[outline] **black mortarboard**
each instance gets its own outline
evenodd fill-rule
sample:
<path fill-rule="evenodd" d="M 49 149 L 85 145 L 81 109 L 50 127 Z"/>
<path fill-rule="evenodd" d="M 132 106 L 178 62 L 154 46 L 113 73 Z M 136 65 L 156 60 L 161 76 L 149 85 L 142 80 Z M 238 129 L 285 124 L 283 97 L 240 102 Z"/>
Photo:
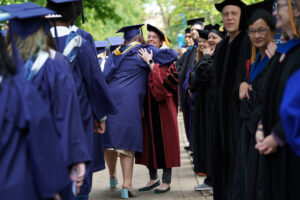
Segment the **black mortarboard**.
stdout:
<path fill-rule="evenodd" d="M 206 25 L 204 28 L 204 30 L 197 30 L 200 38 L 202 38 L 208 40 L 209 30 L 211 26 L 212 25 Z"/>
<path fill-rule="evenodd" d="M 169 46 L 171 41 L 170 41 L 166 35 L 160 30 L 156 27 L 152 25 L 148 24 L 147 25 L 147 29 L 148 31 L 152 31 L 158 34 L 161 40 L 164 41 L 167 46 Z"/>
<path fill-rule="evenodd" d="M 144 24 L 140 24 L 136 25 L 132 25 L 123 27 L 115 33 L 118 33 L 123 32 L 124 34 L 124 38 L 126 41 L 130 41 L 131 40 L 136 36 L 142 33 L 141 28 Z"/>
<path fill-rule="evenodd" d="M 197 18 L 193 19 L 187 20 L 187 25 L 191 25 L 192 26 L 196 24 L 204 25 L 202 24 L 205 22 L 205 18 Z"/>
<path fill-rule="evenodd" d="M 103 41 L 97 41 L 95 42 L 95 46 L 97 50 L 98 55 L 99 54 L 105 51 L 106 47 L 110 46 L 109 45 L 109 43 L 105 40 Z"/>
<path fill-rule="evenodd" d="M 246 13 L 249 18 L 248 18 L 247 23 L 248 27 L 250 25 L 258 19 L 263 18 L 267 18 L 271 19 L 272 17 L 272 13 L 274 0 L 265 0 L 265 1 L 249 5 L 246 8 Z"/>
<path fill-rule="evenodd" d="M 190 28 L 186 28 L 185 30 L 185 34 L 190 33 Z"/>
<path fill-rule="evenodd" d="M 199 34 L 199 37 L 204 39 L 208 40 L 209 31 L 205 30 L 197 30 Z"/>
<path fill-rule="evenodd" d="M 222 38 L 224 38 L 225 34 L 225 33 L 222 29 L 221 31 L 221 26 L 219 24 L 215 24 L 215 25 L 210 24 L 208 25 L 207 25 L 206 29 L 210 32 L 212 32 L 216 34 Z"/>
<path fill-rule="evenodd" d="M 242 9 L 247 5 L 240 0 L 224 0 L 223 2 L 215 4 L 215 8 L 220 12 L 222 12 L 223 8 L 228 5 L 234 5 L 240 7 Z"/>

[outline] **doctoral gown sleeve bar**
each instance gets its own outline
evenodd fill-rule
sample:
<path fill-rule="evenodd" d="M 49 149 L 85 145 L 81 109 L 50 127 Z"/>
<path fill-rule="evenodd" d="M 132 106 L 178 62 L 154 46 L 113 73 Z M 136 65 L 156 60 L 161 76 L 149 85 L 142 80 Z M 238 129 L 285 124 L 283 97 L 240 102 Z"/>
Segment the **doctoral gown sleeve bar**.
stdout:
<path fill-rule="evenodd" d="M 159 102 L 164 100 L 169 97 L 175 95 L 173 94 L 177 92 L 178 80 L 176 77 L 178 75 L 176 69 L 174 65 L 172 65 L 169 67 L 160 66 L 159 64 L 155 64 L 153 70 L 149 75 L 148 85 L 151 92 L 155 99 Z"/>

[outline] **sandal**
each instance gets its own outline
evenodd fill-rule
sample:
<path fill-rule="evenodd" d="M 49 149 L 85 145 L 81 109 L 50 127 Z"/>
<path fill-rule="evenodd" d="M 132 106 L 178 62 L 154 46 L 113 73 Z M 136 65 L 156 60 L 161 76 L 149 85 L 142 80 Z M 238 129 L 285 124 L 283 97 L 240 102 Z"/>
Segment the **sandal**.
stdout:
<path fill-rule="evenodd" d="M 129 189 L 123 187 L 121 193 L 121 197 L 119 198 L 124 199 L 128 199 L 130 197 L 134 197 L 138 196 L 137 192 L 133 189 L 131 189 L 133 188 Z"/>

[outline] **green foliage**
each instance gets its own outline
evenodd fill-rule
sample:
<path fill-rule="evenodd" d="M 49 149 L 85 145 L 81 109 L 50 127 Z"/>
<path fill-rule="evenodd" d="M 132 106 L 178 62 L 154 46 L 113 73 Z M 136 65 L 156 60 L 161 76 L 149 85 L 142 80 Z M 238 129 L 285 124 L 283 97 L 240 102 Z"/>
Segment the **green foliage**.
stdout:
<path fill-rule="evenodd" d="M 120 1 L 111 1 L 114 8 L 115 8 L 116 16 L 104 18 L 100 18 L 100 20 L 95 20 L 97 13 L 94 8 L 85 8 L 85 16 L 88 22 L 84 24 L 77 23 L 77 25 L 91 33 L 94 37 L 95 40 L 104 40 L 108 37 L 120 35 L 123 34 L 116 34 L 116 31 L 120 29 L 121 27 L 129 25 L 143 23 L 145 19 L 145 9 L 143 5 L 143 1 L 139 0 L 124 0 Z"/>
<path fill-rule="evenodd" d="M 189 19 L 201 17 L 205 17 L 206 24 L 212 23 L 213 24 L 217 23 L 221 23 L 222 19 L 221 14 L 215 9 L 214 4 L 224 1 L 222 0 L 183 0 L 185 1 L 179 0 L 154 0 L 151 2 L 156 2 L 160 7 L 162 18 L 168 20 L 163 20 L 166 28 L 166 32 L 172 41 L 177 41 L 177 33 L 184 33 L 182 22 L 183 18 L 181 15 L 183 14 L 187 20 Z M 243 0 L 246 4 L 250 4 L 261 1 L 263 0 Z M 177 45 L 173 43 L 172 45 Z"/>
<path fill-rule="evenodd" d="M 81 19 L 77 19 L 75 24 L 89 32 L 94 36 L 95 40 L 103 40 L 110 36 L 121 35 L 114 33 L 121 27 L 134 24 L 144 23 L 145 19 L 154 16 L 147 16 L 145 9 L 145 4 L 150 5 L 150 3 L 156 3 L 159 7 L 158 13 L 161 15 L 165 29 L 164 29 L 170 39 L 175 42 L 172 44 L 176 46 L 177 36 L 178 33 L 184 33 L 182 22 L 182 13 L 188 19 L 200 17 L 206 17 L 206 23 L 220 23 L 222 19 L 220 13 L 214 8 L 214 4 L 223 0 L 122 0 L 118 1 L 104 0 L 83 0 L 84 6 L 85 24 L 81 24 Z M 9 4 L 26 2 L 31 1 L 45 7 L 46 0 L 0 0 L 0 5 L 5 5 Z M 263 0 L 242 0 L 248 4 L 258 2 Z"/>

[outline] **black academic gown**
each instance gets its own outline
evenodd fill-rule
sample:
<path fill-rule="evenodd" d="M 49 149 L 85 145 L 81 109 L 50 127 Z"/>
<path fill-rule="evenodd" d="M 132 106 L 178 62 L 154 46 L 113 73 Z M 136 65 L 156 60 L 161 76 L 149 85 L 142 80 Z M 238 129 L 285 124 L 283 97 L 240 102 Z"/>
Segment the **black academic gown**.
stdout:
<path fill-rule="evenodd" d="M 259 194 L 259 190 L 258 188 L 261 181 L 259 170 L 260 156 L 259 152 L 255 148 L 256 143 L 255 136 L 256 131 L 260 118 L 261 108 L 260 103 L 263 98 L 263 92 L 265 79 L 268 69 L 267 65 L 255 78 L 251 84 L 253 90 L 249 91 L 250 99 L 245 98 L 241 101 L 240 112 L 240 116 L 242 120 L 241 137 L 240 143 L 241 143 L 240 153 L 239 159 L 241 178 L 240 188 L 242 195 L 240 200 L 254 200 L 258 199 Z"/>
<path fill-rule="evenodd" d="M 214 120 L 215 122 L 213 134 L 213 176 L 214 198 L 216 200 L 223 199 L 239 199 L 239 190 L 235 187 L 239 185 L 239 173 L 237 173 L 237 153 L 240 136 L 241 120 L 239 117 L 238 87 L 241 81 L 241 77 L 246 77 L 246 60 L 250 57 L 251 45 L 248 37 L 246 33 L 240 32 L 233 41 L 229 43 L 229 36 L 219 43 L 216 49 L 216 58 L 214 67 L 216 72 L 214 78 L 215 89 L 214 93 L 215 99 L 215 115 Z"/>
<path fill-rule="evenodd" d="M 261 178 L 259 188 L 259 199 L 269 200 L 270 199 L 294 200 L 299 199 L 300 162 L 300 158 L 295 155 L 290 146 L 285 144 L 284 146 L 278 147 L 276 152 L 266 156 L 261 156 L 261 162 L 259 166 L 259 174 Z M 287 52 L 283 54 L 276 53 L 268 67 L 268 72 L 266 76 L 265 85 L 263 93 L 262 110 L 261 109 L 263 129 L 265 136 L 272 134 L 276 135 L 281 141 L 286 142 L 286 140 L 279 115 L 279 110 L 283 94 L 288 78 L 296 71 L 300 68 L 300 61 L 299 57 L 300 53 L 300 42 L 298 45 L 293 47 Z"/>
<path fill-rule="evenodd" d="M 183 54 L 182 58 L 178 60 L 177 66 L 179 79 L 179 93 L 180 103 L 183 114 L 184 124 L 186 132 L 186 135 L 190 143 L 191 133 L 189 133 L 190 128 L 190 104 L 185 101 L 184 94 L 183 85 L 186 78 L 187 71 L 193 66 L 196 64 L 195 61 L 197 53 L 197 49 L 198 45 L 197 43 L 191 48 L 193 49 L 189 50 Z"/>
<path fill-rule="evenodd" d="M 204 55 L 202 59 L 195 67 L 192 71 L 190 75 L 190 90 L 193 94 L 194 98 L 193 123 L 192 133 L 193 137 L 193 146 L 194 154 L 193 158 L 194 164 L 194 168 L 195 172 L 206 173 L 209 178 L 211 177 L 211 156 L 212 138 L 213 116 L 213 81 L 212 81 L 214 70 L 213 66 L 214 62 L 213 56 L 208 55 Z"/>

